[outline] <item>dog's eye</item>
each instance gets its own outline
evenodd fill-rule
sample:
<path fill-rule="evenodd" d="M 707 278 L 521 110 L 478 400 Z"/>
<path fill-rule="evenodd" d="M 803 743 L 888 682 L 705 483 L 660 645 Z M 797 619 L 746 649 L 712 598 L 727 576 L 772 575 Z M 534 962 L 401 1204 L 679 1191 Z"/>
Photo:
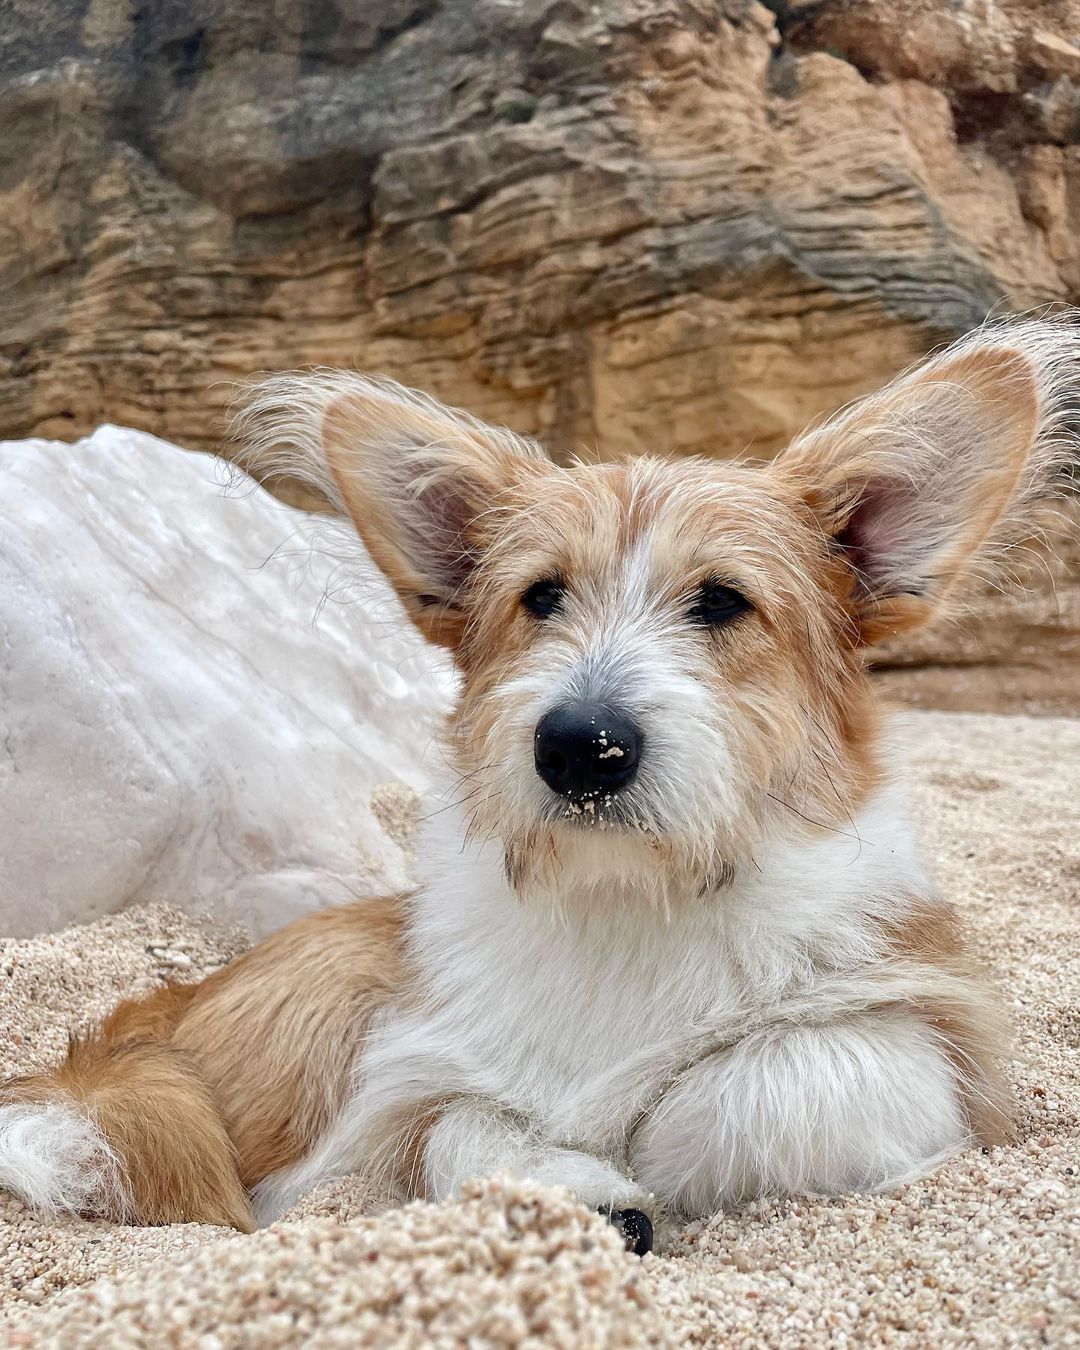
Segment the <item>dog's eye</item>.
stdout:
<path fill-rule="evenodd" d="M 723 583 L 710 581 L 701 588 L 689 612 L 690 617 L 693 622 L 704 625 L 722 625 L 734 620 L 752 608 L 751 603 L 739 591 Z"/>
<path fill-rule="evenodd" d="M 560 608 L 564 592 L 564 585 L 558 580 L 546 579 L 534 583 L 522 595 L 521 602 L 528 611 L 539 618 L 548 618 Z"/>

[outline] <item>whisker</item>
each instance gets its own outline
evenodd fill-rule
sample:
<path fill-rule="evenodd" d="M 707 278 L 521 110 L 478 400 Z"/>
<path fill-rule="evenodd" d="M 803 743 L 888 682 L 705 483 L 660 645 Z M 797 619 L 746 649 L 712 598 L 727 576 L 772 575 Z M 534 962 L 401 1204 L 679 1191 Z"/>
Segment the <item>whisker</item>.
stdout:
<path fill-rule="evenodd" d="M 775 802 L 781 805 L 807 823 L 845 838 L 862 843 L 861 839 L 857 834 L 853 834 L 830 825 L 826 822 L 816 820 L 800 811 L 782 798 L 767 790 L 765 795 Z"/>

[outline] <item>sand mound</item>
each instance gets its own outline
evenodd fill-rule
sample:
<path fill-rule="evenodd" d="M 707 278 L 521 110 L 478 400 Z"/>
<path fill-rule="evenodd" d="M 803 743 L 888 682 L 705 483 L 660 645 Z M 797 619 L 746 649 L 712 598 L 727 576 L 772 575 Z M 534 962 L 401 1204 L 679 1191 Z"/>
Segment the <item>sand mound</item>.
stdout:
<path fill-rule="evenodd" d="M 963 1157 L 930 1179 L 892 1195 L 758 1207 L 669 1234 L 663 1253 L 639 1262 L 624 1254 L 605 1225 L 557 1192 L 500 1180 L 474 1184 L 458 1202 L 373 1215 L 361 1182 L 343 1181 L 326 1188 L 273 1228 L 247 1238 L 215 1228 L 122 1229 L 74 1220 L 44 1225 L 12 1200 L 0 1200 L 0 1337 L 10 1345 L 144 1347 L 554 1345 L 558 1346 L 851 1344 L 1080 1345 L 1080 790 L 1080 722 L 918 714 L 909 720 L 921 825 L 943 889 L 963 906 L 981 951 L 1002 980 L 1018 1033 L 1013 1075 L 1021 1121 L 1017 1146 Z M 189 979 L 235 952 L 240 937 L 159 906 L 134 911 L 47 938 L 0 944 L 0 1074 L 30 1068 L 59 1054 L 67 1034 L 130 990 L 151 988 L 163 971 Z"/>
<path fill-rule="evenodd" d="M 109 1346 L 160 1345 L 289 1347 L 304 1344 L 358 1346 L 475 1344 L 479 1337 L 497 1345 L 638 1346 L 642 1331 L 660 1335 L 659 1318 L 644 1288 L 642 1272 L 626 1256 L 611 1229 L 558 1192 L 495 1179 L 471 1184 L 460 1200 L 442 1207 L 420 1205 L 348 1223 L 312 1217 L 261 1232 L 244 1241 L 218 1239 L 178 1263 L 175 1256 L 161 1257 L 124 1276 L 58 1297 L 33 1323 L 33 1341 L 83 1347 L 100 1346 L 106 1326 Z"/>

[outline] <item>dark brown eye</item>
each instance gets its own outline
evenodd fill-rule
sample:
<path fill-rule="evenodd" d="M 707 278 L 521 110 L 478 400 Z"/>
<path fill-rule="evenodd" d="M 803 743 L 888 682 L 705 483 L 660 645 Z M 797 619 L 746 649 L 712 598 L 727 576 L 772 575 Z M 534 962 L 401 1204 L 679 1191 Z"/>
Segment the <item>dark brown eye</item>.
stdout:
<path fill-rule="evenodd" d="M 699 591 L 689 611 L 689 617 L 697 624 L 712 626 L 727 624 L 749 611 L 753 606 L 738 590 L 721 582 L 708 581 Z"/>
<path fill-rule="evenodd" d="M 522 594 L 521 603 L 530 613 L 539 618 L 548 618 L 561 607 L 564 591 L 563 583 L 556 579 L 545 579 L 534 583 Z"/>

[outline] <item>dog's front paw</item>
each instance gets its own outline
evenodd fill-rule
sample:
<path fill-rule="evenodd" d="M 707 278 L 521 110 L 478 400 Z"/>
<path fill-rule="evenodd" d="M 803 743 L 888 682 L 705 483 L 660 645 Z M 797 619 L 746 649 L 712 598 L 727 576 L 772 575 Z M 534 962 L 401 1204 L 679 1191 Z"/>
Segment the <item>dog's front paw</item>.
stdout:
<path fill-rule="evenodd" d="M 654 1233 L 652 1220 L 645 1211 L 635 1208 L 608 1208 L 601 1211 L 622 1237 L 627 1250 L 641 1258 L 652 1250 Z"/>

